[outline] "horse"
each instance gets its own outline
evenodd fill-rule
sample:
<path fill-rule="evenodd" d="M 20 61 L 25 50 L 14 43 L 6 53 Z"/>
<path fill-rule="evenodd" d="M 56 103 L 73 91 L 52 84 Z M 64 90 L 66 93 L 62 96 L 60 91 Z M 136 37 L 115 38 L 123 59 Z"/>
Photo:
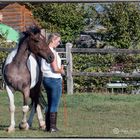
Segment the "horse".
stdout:
<path fill-rule="evenodd" d="M 5 61 L 2 68 L 2 73 L 5 84 L 6 90 L 8 94 L 9 100 L 9 106 L 11 122 L 10 125 L 7 129 L 8 132 L 11 132 L 15 131 L 15 109 L 14 96 L 14 92 L 17 91 L 21 92 L 23 95 L 23 105 L 22 109 L 23 113 L 22 120 L 19 125 L 19 128 L 24 130 L 28 130 L 30 128 L 30 124 L 28 124 L 27 118 L 27 114 L 29 110 L 29 100 L 31 97 L 31 101 L 34 109 L 35 108 L 36 109 L 39 123 L 40 127 L 44 128 L 45 126 L 45 121 L 43 121 L 43 115 L 42 117 L 40 98 L 41 89 L 40 89 L 42 77 L 41 79 L 41 71 L 39 65 L 39 58 L 45 58 L 47 63 L 51 63 L 54 59 L 54 56 L 51 50 L 47 45 L 45 38 L 41 33 L 41 29 L 37 26 L 31 26 L 24 32 L 23 32 L 21 37 L 20 38 L 16 48 L 9 54 L 5 60 Z"/>

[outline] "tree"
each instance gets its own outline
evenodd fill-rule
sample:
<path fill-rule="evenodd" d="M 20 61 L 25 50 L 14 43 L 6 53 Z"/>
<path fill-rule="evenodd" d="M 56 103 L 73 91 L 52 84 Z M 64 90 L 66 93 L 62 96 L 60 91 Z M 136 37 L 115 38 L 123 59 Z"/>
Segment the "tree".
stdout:
<path fill-rule="evenodd" d="M 105 34 L 103 39 L 111 45 L 112 45 L 118 48 L 123 48 L 136 47 L 140 41 L 140 11 L 139 4 L 137 3 L 120 2 L 114 3 L 103 5 L 102 6 L 104 10 L 104 11 L 98 14 L 98 22 L 107 28 L 107 33 Z"/>
<path fill-rule="evenodd" d="M 32 10 L 35 17 L 38 18 L 43 28 L 47 29 L 49 33 L 50 32 L 58 32 L 61 34 L 63 42 L 73 41 L 80 32 L 82 30 L 83 30 L 85 24 L 84 19 L 84 9 L 77 3 L 42 3 L 44 4 L 30 5 L 30 6 Z"/>

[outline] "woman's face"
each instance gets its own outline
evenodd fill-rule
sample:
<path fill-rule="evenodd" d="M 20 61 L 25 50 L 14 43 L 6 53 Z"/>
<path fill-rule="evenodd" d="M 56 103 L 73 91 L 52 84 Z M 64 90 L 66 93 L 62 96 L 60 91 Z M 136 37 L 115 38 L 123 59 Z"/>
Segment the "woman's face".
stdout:
<path fill-rule="evenodd" d="M 55 48 L 60 45 L 61 38 L 59 37 L 57 37 L 53 39 L 53 44 Z"/>

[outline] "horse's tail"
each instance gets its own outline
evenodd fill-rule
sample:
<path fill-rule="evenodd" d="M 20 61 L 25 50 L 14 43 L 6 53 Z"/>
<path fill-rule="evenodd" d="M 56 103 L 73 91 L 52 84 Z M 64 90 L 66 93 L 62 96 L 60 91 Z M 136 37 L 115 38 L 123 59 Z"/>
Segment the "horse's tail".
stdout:
<path fill-rule="evenodd" d="M 42 88 L 44 88 L 40 85 L 43 85 L 41 84 L 42 82 L 42 78 L 41 65 L 41 57 L 36 56 L 36 59 L 39 66 L 40 72 L 39 80 L 40 79 L 39 81 L 40 87 L 40 95 L 39 94 L 40 98 L 39 96 L 39 102 L 43 110 L 44 108 L 45 110 L 46 106 L 48 106 L 47 101 L 46 103 L 47 98 L 46 100 L 45 97 L 42 92 L 43 89 L 41 89 Z"/>
<path fill-rule="evenodd" d="M 31 104 L 29 106 L 31 109 L 34 104 L 35 106 L 35 111 L 38 103 L 39 104 L 43 110 L 44 109 L 48 106 L 48 105 L 44 95 L 43 96 L 43 92 L 41 92 L 41 83 L 39 82 L 35 87 L 30 90 Z"/>
<path fill-rule="evenodd" d="M 48 104 L 46 101 L 44 96 L 42 92 L 40 94 L 39 102 L 42 108 L 43 109 L 47 108 L 45 107 L 49 105 Z"/>

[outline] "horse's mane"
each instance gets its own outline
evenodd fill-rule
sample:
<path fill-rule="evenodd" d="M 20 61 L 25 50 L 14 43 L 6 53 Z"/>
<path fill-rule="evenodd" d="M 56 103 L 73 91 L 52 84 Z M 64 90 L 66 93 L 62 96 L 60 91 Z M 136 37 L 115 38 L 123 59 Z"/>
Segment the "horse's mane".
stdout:
<path fill-rule="evenodd" d="M 41 31 L 39 27 L 35 26 L 31 26 L 25 31 L 21 32 L 18 45 L 19 47 L 24 41 L 24 40 L 32 34 L 37 35 L 35 34 L 41 33 Z"/>
<path fill-rule="evenodd" d="M 30 35 L 26 34 L 26 32 L 22 32 L 19 39 L 18 46 L 22 46 L 20 45 L 23 44 L 24 40 Z"/>

